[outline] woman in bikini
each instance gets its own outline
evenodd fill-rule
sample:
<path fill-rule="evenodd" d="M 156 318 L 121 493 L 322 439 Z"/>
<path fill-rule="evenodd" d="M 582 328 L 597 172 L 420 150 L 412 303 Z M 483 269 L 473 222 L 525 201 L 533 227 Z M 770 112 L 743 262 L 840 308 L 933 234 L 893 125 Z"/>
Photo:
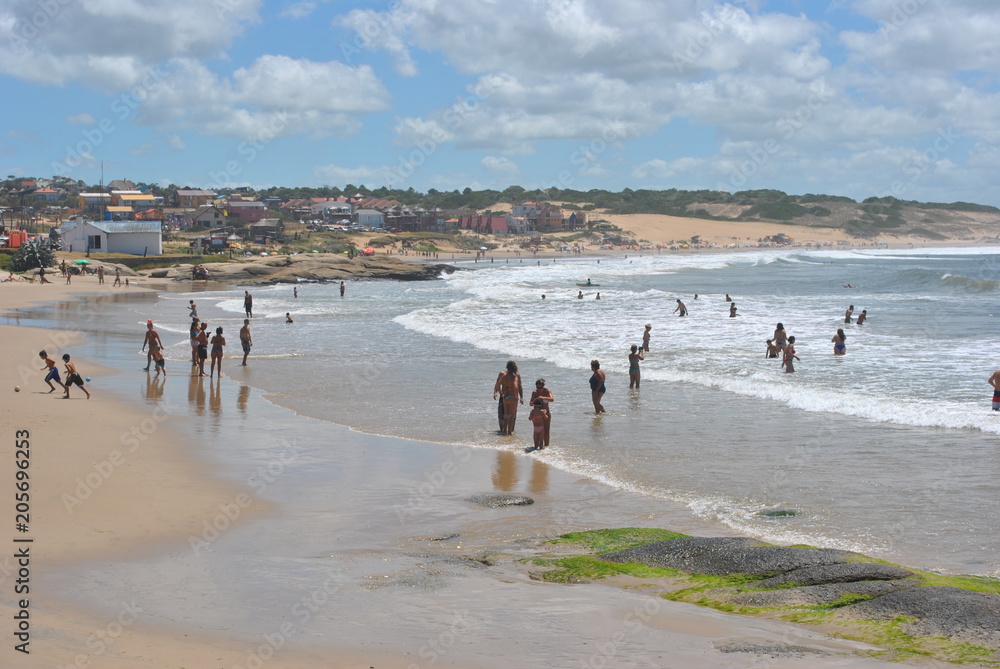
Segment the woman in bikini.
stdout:
<path fill-rule="evenodd" d="M 843 329 L 839 328 L 836 335 L 831 340 L 834 344 L 834 355 L 846 355 L 846 335 Z"/>
<path fill-rule="evenodd" d="M 217 362 L 219 371 L 221 378 L 221 365 L 223 357 L 223 347 L 227 344 L 223 334 L 223 329 L 221 326 L 216 328 L 216 333 L 211 340 L 211 370 L 210 377 L 214 375 Z"/>
<path fill-rule="evenodd" d="M 780 351 L 784 351 L 787 344 L 787 335 L 783 325 L 780 321 L 776 326 L 773 336 L 773 345 Z"/>
<path fill-rule="evenodd" d="M 605 372 L 601 371 L 599 361 L 595 359 L 591 361 L 591 366 L 593 373 L 589 381 L 592 393 L 592 399 L 596 414 L 600 414 L 606 412 L 601 402 L 601 400 L 606 391 L 605 381 L 606 377 Z"/>
<path fill-rule="evenodd" d="M 796 354 L 794 347 L 795 337 L 793 336 L 788 338 L 787 344 L 784 349 L 784 355 L 782 364 L 785 368 L 785 373 L 793 373 L 794 371 L 793 360 L 800 360 Z"/>
<path fill-rule="evenodd" d="M 639 389 L 640 385 L 640 370 L 639 361 L 644 360 L 642 352 L 637 345 L 632 345 L 630 354 L 628 355 L 629 367 L 630 389 Z"/>
<path fill-rule="evenodd" d="M 523 403 L 523 390 L 517 364 L 512 360 L 507 362 L 505 370 L 499 375 L 494 388 L 494 400 L 502 396 L 503 412 L 503 425 L 500 431 L 501 435 L 512 435 L 514 429 L 518 402 Z"/>

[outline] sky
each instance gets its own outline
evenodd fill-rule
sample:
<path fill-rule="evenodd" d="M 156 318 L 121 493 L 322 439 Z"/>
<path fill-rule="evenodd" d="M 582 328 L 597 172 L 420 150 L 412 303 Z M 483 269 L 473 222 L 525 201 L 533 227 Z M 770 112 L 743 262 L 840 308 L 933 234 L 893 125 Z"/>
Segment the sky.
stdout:
<path fill-rule="evenodd" d="M 1000 206 L 1000 2 L 993 0 L 419 0 L 362 1 L 286 0 L 0 0 L 0 175 L 47 177 L 59 175 L 99 184 L 114 179 L 214 189 L 239 186 L 358 186 L 447 191 L 466 188 L 677 189 L 745 190 L 771 188 L 794 194 L 819 193 L 862 199 L 873 196 L 936 202 L 964 201 Z"/>

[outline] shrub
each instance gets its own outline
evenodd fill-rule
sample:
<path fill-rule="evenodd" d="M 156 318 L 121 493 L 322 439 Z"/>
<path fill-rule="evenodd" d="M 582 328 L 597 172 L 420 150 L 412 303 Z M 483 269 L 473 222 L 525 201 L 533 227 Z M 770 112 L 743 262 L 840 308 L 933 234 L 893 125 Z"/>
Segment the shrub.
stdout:
<path fill-rule="evenodd" d="M 54 252 L 51 247 L 46 243 L 42 243 L 37 240 L 27 242 L 18 249 L 18 251 L 11 260 L 8 267 L 13 271 L 21 272 L 42 267 L 49 267 L 56 264 Z"/>

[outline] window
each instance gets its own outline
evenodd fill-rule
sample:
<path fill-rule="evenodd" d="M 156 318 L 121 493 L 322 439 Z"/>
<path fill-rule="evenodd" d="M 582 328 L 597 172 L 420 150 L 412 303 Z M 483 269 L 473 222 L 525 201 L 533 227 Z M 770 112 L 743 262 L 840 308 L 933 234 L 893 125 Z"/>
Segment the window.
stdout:
<path fill-rule="evenodd" d="M 88 236 L 88 246 L 90 250 L 99 250 L 102 248 L 101 243 L 101 235 L 94 235 L 92 236 Z"/>

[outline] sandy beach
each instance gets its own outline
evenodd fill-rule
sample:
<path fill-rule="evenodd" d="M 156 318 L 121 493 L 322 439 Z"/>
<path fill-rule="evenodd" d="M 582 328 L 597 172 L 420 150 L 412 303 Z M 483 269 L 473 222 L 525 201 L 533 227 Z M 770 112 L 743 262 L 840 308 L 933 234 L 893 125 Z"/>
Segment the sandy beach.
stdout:
<path fill-rule="evenodd" d="M 239 436 L 199 442 L 191 437 L 219 416 L 184 398 L 196 387 L 182 362 L 171 365 L 171 388 L 161 395 L 129 396 L 124 375 L 146 375 L 75 351 L 86 343 L 78 332 L 24 327 L 19 314 L 47 307 L 74 311 L 73 319 L 91 325 L 120 302 L 144 298 L 142 283 L 125 293 L 85 276 L 71 286 L 16 283 L 0 286 L 6 356 L 0 363 L 7 399 L 1 408 L 7 441 L 26 451 L 0 465 L 9 542 L 0 565 L 3 617 L 10 621 L 28 611 L 27 637 L 6 636 L 0 656 L 3 667 L 438 667 L 577 666 L 600 667 L 877 667 L 885 663 L 859 655 L 871 647 L 824 636 L 819 629 L 728 615 L 605 584 L 561 585 L 536 582 L 517 558 L 531 555 L 544 538 L 568 531 L 606 527 L 645 526 L 711 534 L 724 529 L 701 526 L 676 505 L 642 499 L 554 469 L 525 456 L 366 435 L 302 417 L 268 404 L 256 394 L 235 401 L 250 405 L 239 418 L 249 434 L 279 423 L 289 432 L 327 430 L 339 463 L 331 500 L 298 499 L 290 476 L 265 493 L 254 486 L 236 449 Z M 231 531 L 211 545 L 213 566 L 240 565 L 249 552 L 314 559 L 283 526 L 303 526 L 338 538 L 328 551 L 345 569 L 344 583 L 316 608 L 326 624 L 316 630 L 299 623 L 246 582 L 227 594 L 222 573 L 214 575 L 190 557 L 193 543 L 222 512 Z M 69 401 L 47 392 L 37 351 L 44 348 L 56 360 L 68 350 L 84 376 L 102 377 L 89 401 L 75 388 Z M 533 496 L 531 507 L 485 510 L 463 502 L 471 492 L 513 491 Z M 142 596 L 199 609 L 196 624 L 142 612 Z M 27 531 L 15 531 L 14 488 L 18 480 L 31 482 Z M 82 565 L 112 566 L 108 583 L 72 582 Z M 434 489 L 403 522 L 399 511 L 427 481 Z M 237 370 L 229 369 L 217 392 L 235 399 Z M 122 596 L 121 583 L 139 582 L 148 568 L 151 581 L 133 589 L 140 603 Z M 294 581 L 289 573 L 289 589 L 316 594 L 323 583 Z M 470 564 L 470 555 L 506 555 L 489 566 Z M 434 574 L 434 586 L 404 578 L 409 573 Z M 169 568 L 174 586 L 157 575 Z M 30 560 L 14 557 L 18 550 L 29 550 Z M 383 579 L 397 587 L 373 587 Z M 317 630 L 344 629 L 334 636 Z"/>

